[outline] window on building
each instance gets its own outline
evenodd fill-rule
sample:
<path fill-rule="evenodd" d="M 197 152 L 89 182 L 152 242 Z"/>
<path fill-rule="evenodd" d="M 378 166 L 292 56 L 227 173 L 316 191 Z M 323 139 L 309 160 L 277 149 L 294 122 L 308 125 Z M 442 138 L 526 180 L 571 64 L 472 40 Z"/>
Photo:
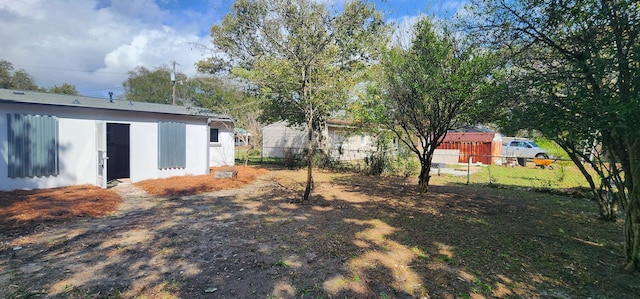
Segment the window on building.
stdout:
<path fill-rule="evenodd" d="M 8 156 L 8 176 L 12 178 L 54 176 L 59 174 L 58 147 L 58 117 L 47 115 L 7 114 Z"/>
<path fill-rule="evenodd" d="M 219 129 L 217 128 L 210 128 L 210 142 L 213 143 L 218 143 L 219 141 Z"/>
<path fill-rule="evenodd" d="M 186 124 L 177 122 L 159 122 L 158 127 L 158 164 L 160 169 L 175 168 L 186 168 Z"/>
<path fill-rule="evenodd" d="M 334 131 L 333 133 L 332 144 L 333 142 L 333 147 L 337 148 L 342 146 L 346 139 L 344 132 L 340 132 Z"/>

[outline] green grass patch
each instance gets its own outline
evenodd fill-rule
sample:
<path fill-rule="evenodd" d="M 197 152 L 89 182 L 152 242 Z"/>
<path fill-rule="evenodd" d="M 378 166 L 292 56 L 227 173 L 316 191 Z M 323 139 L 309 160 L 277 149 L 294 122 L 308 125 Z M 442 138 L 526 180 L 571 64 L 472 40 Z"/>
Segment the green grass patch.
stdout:
<path fill-rule="evenodd" d="M 534 166 L 533 162 L 529 162 L 526 167 L 487 166 L 475 167 L 475 171 L 469 178 L 471 184 L 488 184 L 534 188 L 566 189 L 577 188 L 584 188 L 588 187 L 588 183 L 576 166 L 569 162 L 562 161 L 552 163 L 553 169 L 543 169 Z M 466 184 L 467 180 L 466 176 L 435 176 L 431 178 L 436 182 L 438 181 L 452 183 L 459 183 Z"/>
<path fill-rule="evenodd" d="M 287 262 L 282 260 L 278 260 L 275 264 L 275 266 L 285 268 L 290 268 L 290 266 Z"/>

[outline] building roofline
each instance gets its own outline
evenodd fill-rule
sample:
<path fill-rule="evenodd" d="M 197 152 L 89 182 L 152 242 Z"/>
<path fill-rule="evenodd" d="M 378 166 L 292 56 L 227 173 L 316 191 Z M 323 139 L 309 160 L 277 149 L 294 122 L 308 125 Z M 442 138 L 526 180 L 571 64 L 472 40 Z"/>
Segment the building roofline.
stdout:
<path fill-rule="evenodd" d="M 66 107 L 87 108 L 118 111 L 139 112 L 189 116 L 214 118 L 220 121 L 234 121 L 232 117 L 222 114 L 218 114 L 206 109 L 198 107 L 179 106 L 123 100 L 95 98 L 89 97 L 48 93 L 29 91 L 23 91 L 4 89 L 0 89 L 0 103 L 33 104 Z"/>

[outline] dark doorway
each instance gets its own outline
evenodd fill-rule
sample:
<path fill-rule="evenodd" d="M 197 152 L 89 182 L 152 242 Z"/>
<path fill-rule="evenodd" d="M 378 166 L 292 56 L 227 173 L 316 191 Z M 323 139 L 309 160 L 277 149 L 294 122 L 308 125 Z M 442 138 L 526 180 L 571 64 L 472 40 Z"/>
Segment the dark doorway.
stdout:
<path fill-rule="evenodd" d="M 126 178 L 130 178 L 130 124 L 125 124 L 107 123 L 107 155 L 109 158 L 107 161 L 107 181 L 110 181 L 114 179 Z"/>

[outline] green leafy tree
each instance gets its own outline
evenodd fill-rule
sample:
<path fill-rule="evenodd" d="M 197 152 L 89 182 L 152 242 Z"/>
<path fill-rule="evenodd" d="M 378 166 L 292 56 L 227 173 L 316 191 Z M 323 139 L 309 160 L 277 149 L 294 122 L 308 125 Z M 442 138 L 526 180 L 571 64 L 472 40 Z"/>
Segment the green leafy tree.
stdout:
<path fill-rule="evenodd" d="M 293 125 L 303 125 L 307 130 L 307 183 L 302 200 L 307 200 L 313 187 L 312 161 L 317 131 L 332 113 L 344 107 L 350 91 L 358 81 L 357 75 L 364 67 L 384 27 L 381 15 L 367 1 L 348 1 L 340 10 L 330 11 L 325 3 L 309 0 L 237 0 L 221 24 L 212 26 L 211 33 L 215 50 L 220 51 L 225 55 L 217 55 L 199 63 L 199 69 L 214 72 L 229 70 L 236 76 L 245 80 L 257 87 L 256 96 L 266 99 L 262 108 L 264 122 L 284 120 Z"/>
<path fill-rule="evenodd" d="M 640 86 L 639 62 L 640 44 L 637 37 L 640 30 L 640 4 L 636 1 L 606 1 L 586 0 L 582 1 L 486 0 L 472 0 L 470 5 L 473 18 L 469 28 L 474 29 L 478 40 L 486 46 L 502 50 L 509 54 L 507 64 L 510 74 L 506 88 L 516 92 L 516 99 L 505 102 L 508 116 L 517 121 L 524 119 L 525 112 L 533 118 L 524 123 L 531 129 L 537 129 L 566 148 L 570 155 L 579 155 L 581 142 L 597 138 L 607 153 L 607 160 L 612 163 L 597 163 L 599 168 L 605 165 L 620 165 L 620 170 L 615 169 L 599 176 L 604 182 L 609 181 L 610 177 L 620 171 L 625 175 L 616 175 L 619 181 L 616 187 L 625 215 L 626 270 L 636 270 L 640 268 L 640 148 L 640 95 L 637 86 Z M 581 164 L 580 159 L 574 159 L 577 165 Z M 596 182 L 590 182 L 593 189 Z"/>
<path fill-rule="evenodd" d="M 616 186 L 623 186 L 622 170 L 602 148 L 596 145 L 601 144 L 603 136 L 597 132 L 597 124 L 592 121 L 598 119 L 595 115 L 591 118 L 583 119 L 581 115 L 588 114 L 589 109 L 593 109 L 590 102 L 568 96 L 563 92 L 557 94 L 557 83 L 567 79 L 559 79 L 550 74 L 521 70 L 512 72 L 511 78 L 503 78 L 503 83 L 506 87 L 503 94 L 509 98 L 498 104 L 494 107 L 504 107 L 508 109 L 497 122 L 504 131 L 513 132 L 524 129 L 537 131 L 542 133 L 557 144 L 576 165 L 586 180 L 598 205 L 601 219 L 608 221 L 615 221 L 617 217 L 617 204 L 626 202 L 626 192 L 620 192 Z M 555 86 L 549 90 L 547 85 Z M 586 111 L 581 113 L 576 114 L 577 111 Z"/>
<path fill-rule="evenodd" d="M 431 163 L 434 151 L 446 136 L 447 131 L 457 124 L 466 121 L 465 114 L 473 105 L 481 100 L 482 92 L 487 84 L 491 60 L 489 56 L 456 40 L 446 27 L 441 31 L 437 30 L 428 18 L 424 18 L 415 25 L 415 36 L 409 49 L 391 48 L 383 61 L 385 77 L 383 97 L 390 122 L 390 127 L 401 141 L 417 156 L 420 162 L 420 168 L 418 188 L 420 192 L 427 193 L 429 184 Z"/>
<path fill-rule="evenodd" d="M 127 100 L 144 102 L 148 102 L 166 104 L 173 104 L 173 93 L 174 83 L 171 79 L 172 70 L 167 66 L 158 67 L 152 70 L 140 65 L 128 73 L 129 75 L 128 79 L 122 84 L 125 91 L 124 96 Z M 183 73 L 178 72 L 175 76 L 176 91 L 176 103 L 183 103 L 188 102 L 193 93 L 189 88 L 188 82 L 188 77 Z"/>
<path fill-rule="evenodd" d="M 50 88 L 49 88 L 47 92 L 52 93 L 60 94 L 75 95 L 80 95 L 77 91 L 75 85 L 70 84 L 66 83 L 64 83 L 60 86 L 56 85 Z"/>
<path fill-rule="evenodd" d="M 0 60 L 0 88 L 8 89 L 12 88 L 12 83 L 11 81 L 14 68 L 12 63 L 8 61 L 4 60 Z"/>
<path fill-rule="evenodd" d="M 14 72 L 14 67 L 12 63 L 8 61 L 4 60 L 0 60 L 0 88 L 13 89 L 23 90 L 30 91 L 43 91 L 43 89 L 39 87 L 35 84 L 35 79 L 26 70 L 20 69 Z"/>
<path fill-rule="evenodd" d="M 363 80 L 367 83 L 357 90 L 355 99 L 350 102 L 346 111 L 347 116 L 355 128 L 362 132 L 367 134 L 372 137 L 375 145 L 375 149 L 365 161 L 368 167 L 368 173 L 371 175 L 380 175 L 385 171 L 393 171 L 391 163 L 392 152 L 396 151 L 396 144 L 394 144 L 395 134 L 389 128 L 391 121 L 387 109 L 382 100 L 383 94 L 381 84 L 383 80 L 382 64 L 376 64 L 369 67 Z"/>
<path fill-rule="evenodd" d="M 33 76 L 31 76 L 25 69 L 21 69 L 14 72 L 11 81 L 11 88 L 20 90 L 37 91 L 42 91 L 42 89 L 38 87 Z"/>

